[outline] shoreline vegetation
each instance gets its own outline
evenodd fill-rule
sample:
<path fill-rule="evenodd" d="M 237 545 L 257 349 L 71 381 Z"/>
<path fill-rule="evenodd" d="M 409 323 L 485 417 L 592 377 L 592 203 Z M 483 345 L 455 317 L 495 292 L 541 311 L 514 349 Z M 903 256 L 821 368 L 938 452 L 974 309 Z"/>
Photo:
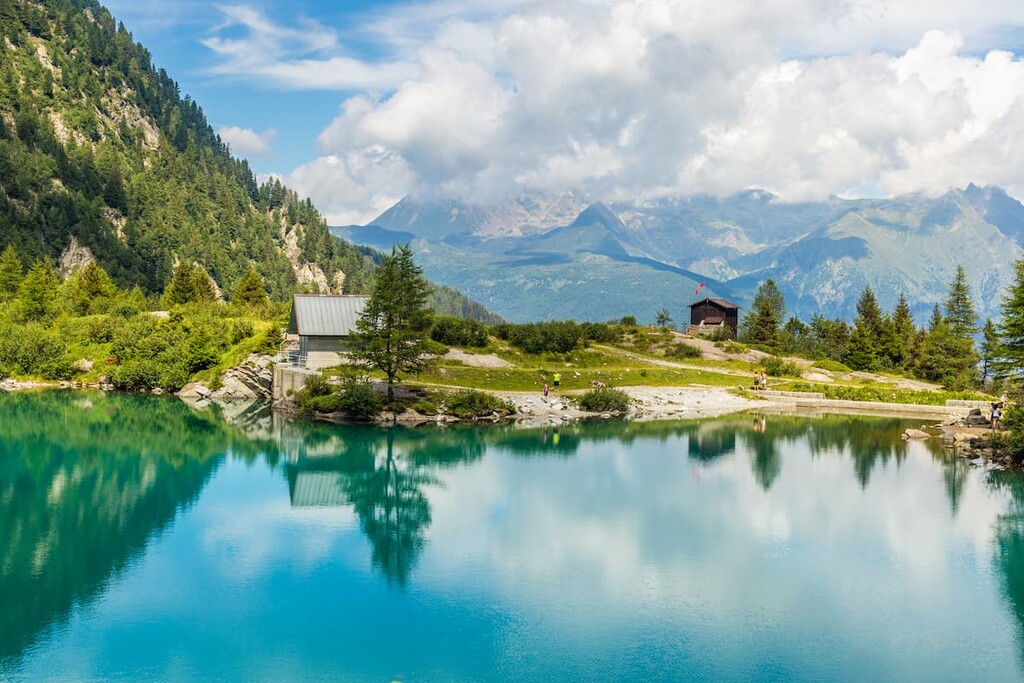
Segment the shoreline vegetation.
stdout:
<path fill-rule="evenodd" d="M 651 326 L 630 317 L 604 322 L 557 321 L 487 325 L 475 320 L 435 314 L 428 302 L 428 285 L 407 246 L 384 256 L 372 277 L 372 291 L 344 356 L 349 363 L 326 369 L 278 407 L 296 416 L 309 419 L 417 422 L 468 420 L 555 420 L 623 416 L 640 419 L 703 417 L 743 411 L 820 410 L 942 416 L 988 407 L 1008 385 L 994 373 L 1007 347 L 988 344 L 979 354 L 969 336 L 976 329 L 969 294 L 954 280 L 945 314 L 937 306 L 928 329 L 914 326 L 904 299 L 891 315 L 881 312 L 869 288 L 862 297 L 861 314 L 853 325 L 816 316 L 809 325 L 785 316 L 785 301 L 770 280 L 761 285 L 750 313 L 740 321 L 739 342 L 724 327 L 709 339 L 675 331 L 667 311 Z M 38 259 L 26 273 L 16 252 L 9 246 L 0 258 L 0 388 L 13 389 L 49 385 L 179 394 L 197 400 L 269 397 L 272 365 L 292 342 L 282 333 L 289 307 L 270 300 L 268 284 L 251 268 L 225 301 L 201 266 L 180 262 L 161 298 L 121 288 L 93 261 L 60 278 L 51 263 Z M 1005 437 L 999 447 L 1024 454 L 1024 443 Z M 1005 423 L 1016 434 L 1011 405 Z"/>

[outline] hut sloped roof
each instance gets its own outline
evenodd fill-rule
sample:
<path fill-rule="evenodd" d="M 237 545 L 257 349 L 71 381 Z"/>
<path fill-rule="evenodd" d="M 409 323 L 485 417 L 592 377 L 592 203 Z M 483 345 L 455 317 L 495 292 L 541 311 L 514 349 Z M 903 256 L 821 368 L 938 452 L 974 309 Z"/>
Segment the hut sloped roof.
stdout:
<path fill-rule="evenodd" d="M 356 328 L 356 323 L 369 297 L 362 295 L 294 295 L 288 331 L 304 336 L 316 336 L 341 337 L 350 335 Z"/>
<path fill-rule="evenodd" d="M 689 305 L 690 308 L 709 302 L 723 309 L 734 309 L 738 310 L 740 307 L 733 303 L 721 298 L 709 297 L 708 298 L 697 301 Z"/>

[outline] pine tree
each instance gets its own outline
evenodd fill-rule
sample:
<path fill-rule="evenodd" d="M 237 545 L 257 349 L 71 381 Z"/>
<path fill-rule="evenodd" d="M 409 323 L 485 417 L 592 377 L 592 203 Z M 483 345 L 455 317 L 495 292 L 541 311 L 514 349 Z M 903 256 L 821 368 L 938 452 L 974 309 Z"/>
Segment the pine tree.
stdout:
<path fill-rule="evenodd" d="M 191 276 L 195 297 L 194 301 L 199 302 L 211 302 L 217 299 L 215 284 L 206 269 L 199 265 L 195 265 L 192 269 Z"/>
<path fill-rule="evenodd" d="M 781 340 L 779 332 L 786 312 L 785 299 L 773 279 L 768 279 L 759 286 L 752 303 L 750 314 L 744 317 L 740 327 L 740 339 L 748 343 L 761 345 L 773 348 L 779 346 Z"/>
<path fill-rule="evenodd" d="M 974 369 L 977 362 L 972 341 L 955 335 L 951 326 L 944 318 L 940 318 L 924 338 L 917 366 L 917 376 L 923 379 L 941 382 L 947 389 L 962 390 L 977 384 Z"/>
<path fill-rule="evenodd" d="M 269 303 L 263 280 L 257 271 L 250 265 L 249 269 L 241 279 L 235 289 L 232 296 L 232 302 L 241 306 L 256 307 L 262 307 Z"/>
<path fill-rule="evenodd" d="M 912 354 L 917 331 L 909 305 L 904 294 L 900 293 L 898 301 L 891 318 L 889 328 L 891 332 L 886 349 L 886 354 L 889 360 L 889 365 L 895 369 L 906 368 Z"/>
<path fill-rule="evenodd" d="M 954 279 L 950 286 L 949 294 L 945 303 L 945 316 L 950 326 L 950 330 L 953 335 L 965 339 L 972 338 L 977 330 L 977 317 L 973 305 L 963 266 L 958 264 Z"/>
<path fill-rule="evenodd" d="M 79 315 L 85 315 L 95 310 L 96 304 L 113 296 L 118 290 L 105 270 L 94 261 L 90 261 L 76 273 L 72 277 L 68 283 L 71 290 L 70 298 L 74 312 Z"/>
<path fill-rule="evenodd" d="M 42 321 L 50 318 L 56 313 L 57 303 L 57 291 L 59 284 L 56 272 L 49 260 L 42 259 L 35 262 L 20 284 L 17 297 L 19 314 L 22 319 L 28 321 Z"/>
<path fill-rule="evenodd" d="M 879 358 L 883 336 L 884 319 L 873 290 L 866 286 L 857 304 L 858 313 L 846 352 L 846 364 L 854 370 L 876 370 L 879 365 Z"/>
<path fill-rule="evenodd" d="M 353 354 L 371 367 L 386 373 L 388 384 L 388 401 L 394 401 L 393 386 L 399 372 L 413 373 L 421 371 L 426 365 L 425 355 L 432 345 L 428 336 L 433 315 L 427 306 L 428 286 L 420 268 L 415 265 L 410 247 L 406 246 L 392 249 L 391 255 L 385 258 L 374 274 L 374 285 L 372 293 L 357 323 L 357 332 L 352 335 Z"/>
<path fill-rule="evenodd" d="M 191 264 L 181 261 L 174 269 L 171 279 L 164 291 L 164 303 L 168 306 L 180 305 L 195 301 L 196 293 Z"/>
<path fill-rule="evenodd" d="M 8 245 L 0 257 L 0 303 L 12 300 L 16 294 L 24 276 L 23 265 L 12 245 Z"/>
<path fill-rule="evenodd" d="M 657 313 L 656 320 L 657 326 L 663 329 L 668 329 L 671 325 L 672 319 L 668 309 L 662 309 Z"/>

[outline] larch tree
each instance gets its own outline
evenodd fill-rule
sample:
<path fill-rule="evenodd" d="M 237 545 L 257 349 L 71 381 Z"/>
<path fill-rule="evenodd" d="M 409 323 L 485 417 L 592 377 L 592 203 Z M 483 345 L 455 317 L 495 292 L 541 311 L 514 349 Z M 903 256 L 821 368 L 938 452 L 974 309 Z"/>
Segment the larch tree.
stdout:
<path fill-rule="evenodd" d="M 352 336 L 353 355 L 372 368 L 385 372 L 388 384 L 387 397 L 389 402 L 394 400 L 394 385 L 400 373 L 417 373 L 426 367 L 426 356 L 434 347 L 429 335 L 433 312 L 427 307 L 428 284 L 420 268 L 414 264 L 411 248 L 407 245 L 392 249 L 391 255 L 385 258 L 375 272 L 373 290 L 356 324 L 357 330 Z"/>
<path fill-rule="evenodd" d="M 963 266 L 958 264 L 945 304 L 945 316 L 950 326 L 951 333 L 960 338 L 972 338 L 977 330 L 977 318 Z"/>
<path fill-rule="evenodd" d="M 740 339 L 748 343 L 764 345 L 773 349 L 780 344 L 780 330 L 786 311 L 786 307 L 784 297 L 773 279 L 768 279 L 760 284 L 752 303 L 750 313 L 744 317 L 740 327 Z"/>

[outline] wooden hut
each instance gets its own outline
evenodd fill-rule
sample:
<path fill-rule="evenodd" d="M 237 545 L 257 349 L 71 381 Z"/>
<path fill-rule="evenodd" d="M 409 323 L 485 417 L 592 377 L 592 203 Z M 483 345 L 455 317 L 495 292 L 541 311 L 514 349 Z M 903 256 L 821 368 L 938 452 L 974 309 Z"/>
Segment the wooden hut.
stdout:
<path fill-rule="evenodd" d="M 715 329 L 725 325 L 730 328 L 734 337 L 737 332 L 738 324 L 739 306 L 721 298 L 705 297 L 704 299 L 690 304 L 691 320 L 689 334 L 711 334 Z"/>

